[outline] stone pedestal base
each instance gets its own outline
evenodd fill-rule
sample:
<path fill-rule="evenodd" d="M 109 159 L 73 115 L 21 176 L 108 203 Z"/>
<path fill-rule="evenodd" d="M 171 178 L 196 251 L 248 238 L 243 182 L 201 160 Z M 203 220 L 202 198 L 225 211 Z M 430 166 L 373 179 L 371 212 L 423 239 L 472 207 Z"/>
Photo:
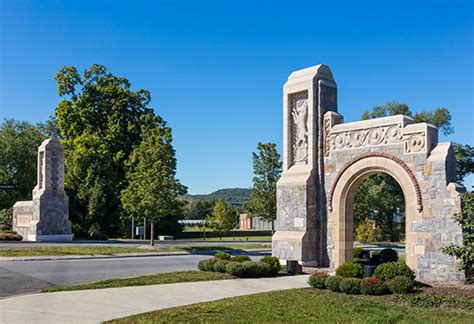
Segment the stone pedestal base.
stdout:
<path fill-rule="evenodd" d="M 47 242 L 68 242 L 72 241 L 73 238 L 71 234 L 67 235 L 68 234 L 61 235 L 63 234 L 57 235 L 34 235 L 30 234 L 26 236 L 28 241 Z"/>

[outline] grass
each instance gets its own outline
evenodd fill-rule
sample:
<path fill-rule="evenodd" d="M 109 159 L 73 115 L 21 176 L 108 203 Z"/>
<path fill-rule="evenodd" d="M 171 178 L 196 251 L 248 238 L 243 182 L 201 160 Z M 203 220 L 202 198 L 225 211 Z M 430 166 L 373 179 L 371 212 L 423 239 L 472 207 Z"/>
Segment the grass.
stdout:
<path fill-rule="evenodd" d="M 270 244 L 256 244 L 240 245 L 224 244 L 226 245 L 206 246 L 176 246 L 152 249 L 146 249 L 133 247 L 86 245 L 72 245 L 50 246 L 37 246 L 17 247 L 0 250 L 0 257 L 19 257 L 42 256 L 61 256 L 84 255 L 107 255 L 133 253 L 170 252 L 183 251 L 193 253 L 193 252 L 219 250 L 236 250 L 233 252 L 239 252 L 244 250 L 266 249 L 270 248 Z"/>
<path fill-rule="evenodd" d="M 432 309 L 417 308 L 385 302 L 384 300 L 363 296 L 356 296 L 311 289 L 294 289 L 285 291 L 280 291 L 226 299 L 217 301 L 161 310 L 132 316 L 108 322 L 109 323 L 140 323 L 151 322 L 155 323 L 186 322 L 236 322 L 263 323 L 280 322 L 303 323 L 312 322 L 323 323 L 327 322 L 368 323 L 432 323 L 436 322 L 453 323 L 474 323 L 474 313 L 460 310 Z"/>
<path fill-rule="evenodd" d="M 93 283 L 74 285 L 62 286 L 44 289 L 41 292 L 49 292 L 96 289 L 111 288 L 133 286 L 138 286 L 151 285 L 166 284 L 184 282 L 193 282 L 214 280 L 237 279 L 233 276 L 225 273 L 223 273 L 196 271 L 184 271 L 180 272 L 162 273 L 154 275 L 148 275 L 130 278 L 120 279 L 111 279 Z"/>

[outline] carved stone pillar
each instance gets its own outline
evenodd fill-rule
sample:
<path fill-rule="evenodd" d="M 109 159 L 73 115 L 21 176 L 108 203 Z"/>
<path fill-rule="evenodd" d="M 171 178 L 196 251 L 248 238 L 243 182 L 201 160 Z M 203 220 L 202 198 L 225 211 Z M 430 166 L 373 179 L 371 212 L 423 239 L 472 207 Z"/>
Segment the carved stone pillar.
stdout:
<path fill-rule="evenodd" d="M 325 65 L 319 65 L 294 72 L 290 76 L 284 86 L 283 106 L 284 110 L 283 169 L 282 176 L 277 185 L 277 211 L 276 232 L 272 239 L 273 255 L 283 260 L 298 260 L 301 264 L 316 266 L 326 264 L 327 258 L 324 253 L 326 218 L 326 202 L 323 181 L 324 138 L 323 121 L 324 112 L 331 111 L 337 112 L 337 87 L 329 67 Z"/>

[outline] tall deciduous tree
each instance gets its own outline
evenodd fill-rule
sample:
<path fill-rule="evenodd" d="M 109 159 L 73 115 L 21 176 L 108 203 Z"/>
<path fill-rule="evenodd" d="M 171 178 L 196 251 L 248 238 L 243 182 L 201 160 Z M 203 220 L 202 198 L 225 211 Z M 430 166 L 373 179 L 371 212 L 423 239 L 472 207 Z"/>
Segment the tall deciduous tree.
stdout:
<path fill-rule="evenodd" d="M 139 146 L 134 149 L 127 162 L 127 168 L 126 179 L 128 186 L 122 192 L 121 200 L 126 213 L 137 218 L 146 218 L 150 220 L 151 224 L 151 245 L 154 245 L 154 228 L 155 224 L 159 219 L 167 216 L 179 214 L 183 203 L 178 198 L 179 195 L 186 193 L 186 189 L 176 178 L 176 163 L 175 152 L 172 146 L 172 142 L 171 129 L 167 127 L 161 128 L 153 128 L 142 133 L 142 140 Z"/>
<path fill-rule="evenodd" d="M 274 231 L 274 221 L 276 218 L 277 207 L 276 202 L 276 185 L 282 171 L 282 163 L 280 160 L 280 156 L 276 149 L 276 144 L 272 143 L 258 143 L 257 149 L 257 153 L 252 153 L 254 174 L 253 182 L 253 186 L 249 201 L 245 206 L 251 217 L 257 217 L 262 220 L 272 222 L 272 231 Z"/>
<path fill-rule="evenodd" d="M 132 90 L 130 82 L 125 78 L 108 73 L 105 66 L 94 64 L 80 75 L 75 67 L 62 67 L 55 77 L 58 87 L 58 92 L 62 99 L 56 107 L 55 115 L 50 120 L 50 127 L 62 141 L 65 147 L 65 187 L 70 199 L 70 216 L 76 236 L 86 235 L 88 231 L 100 229 L 110 235 L 118 235 L 123 211 L 119 195 L 127 186 L 125 165 L 134 149 L 142 140 L 142 130 L 161 129 L 165 127 L 165 122 L 148 107 L 151 97 L 147 90 Z"/>
<path fill-rule="evenodd" d="M 212 214 L 208 219 L 208 223 L 211 228 L 218 232 L 220 239 L 222 239 L 223 234 L 227 233 L 235 227 L 235 213 L 232 209 L 231 206 L 220 199 L 217 199 L 214 206 Z"/>
<path fill-rule="evenodd" d="M 4 120 L 0 125 L 0 184 L 11 185 L 12 189 L 0 189 L 0 227 L 6 229 L 10 229 L 12 225 L 12 212 L 11 208 L 16 201 L 31 199 L 32 191 L 36 183 L 37 153 L 38 147 L 46 137 L 46 131 L 44 125 L 40 124 L 33 125 L 27 122 L 23 122 L 12 120 Z"/>

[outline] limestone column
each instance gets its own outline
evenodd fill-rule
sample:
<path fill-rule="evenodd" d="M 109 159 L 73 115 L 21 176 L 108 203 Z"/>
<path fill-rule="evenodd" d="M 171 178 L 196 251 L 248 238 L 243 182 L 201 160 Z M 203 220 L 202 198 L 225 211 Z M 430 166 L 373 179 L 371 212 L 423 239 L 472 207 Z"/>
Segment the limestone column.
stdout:
<path fill-rule="evenodd" d="M 324 254 L 325 249 L 326 201 L 323 182 L 324 137 L 323 132 L 323 118 L 325 112 L 330 111 L 337 112 L 337 87 L 329 67 L 325 65 L 318 65 L 308 68 L 292 72 L 284 86 L 283 101 L 283 173 L 277 185 L 277 209 L 276 232 L 273 237 L 272 243 L 273 255 L 282 260 L 298 260 L 302 265 L 311 266 L 323 266 L 327 259 Z"/>

